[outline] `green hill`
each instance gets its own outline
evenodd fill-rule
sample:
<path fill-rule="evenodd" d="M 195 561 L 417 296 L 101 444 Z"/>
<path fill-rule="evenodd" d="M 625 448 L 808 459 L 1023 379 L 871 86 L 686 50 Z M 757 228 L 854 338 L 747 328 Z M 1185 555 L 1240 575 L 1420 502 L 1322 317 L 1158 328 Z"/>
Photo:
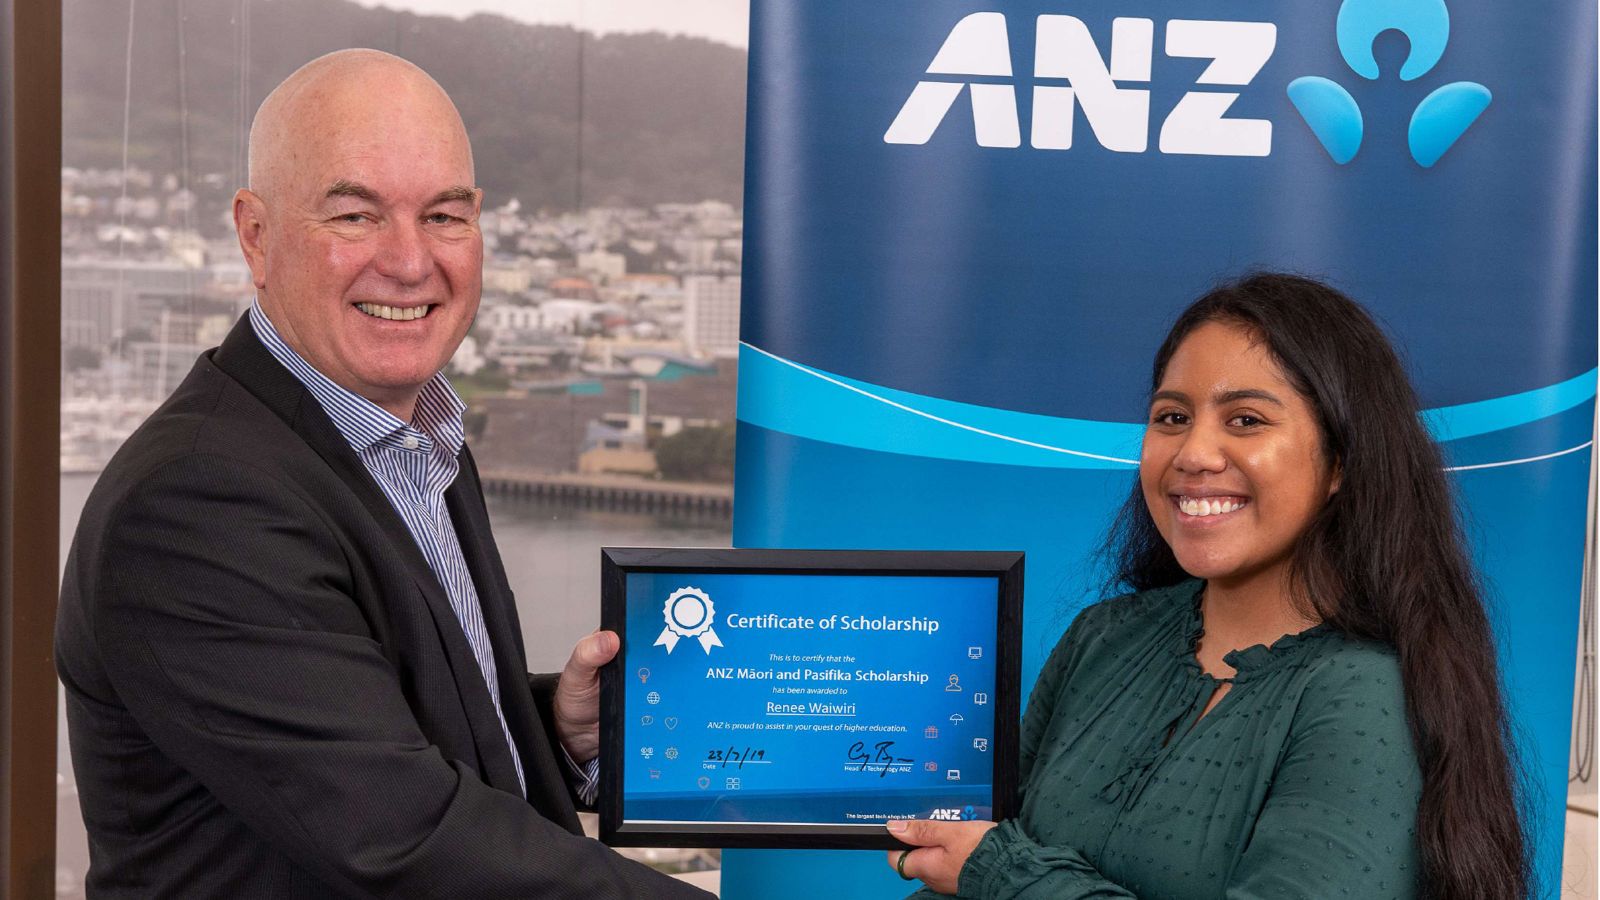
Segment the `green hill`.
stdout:
<path fill-rule="evenodd" d="M 594 36 L 568 27 L 530 25 L 487 14 L 461 20 L 362 7 L 345 0 L 139 0 L 133 30 L 129 163 L 162 174 L 187 167 L 194 184 L 209 175 L 220 189 L 241 184 L 245 164 L 244 137 L 255 108 L 270 89 L 301 63 L 329 51 L 352 46 L 374 47 L 406 57 L 429 71 L 456 100 L 473 140 L 479 177 L 491 206 L 516 196 L 528 208 L 555 210 L 614 203 L 630 205 L 709 199 L 741 201 L 746 51 L 707 40 L 652 34 Z M 66 0 L 64 7 L 64 160 L 68 166 L 114 168 L 121 162 L 128 35 L 127 7 L 88 0 Z"/>

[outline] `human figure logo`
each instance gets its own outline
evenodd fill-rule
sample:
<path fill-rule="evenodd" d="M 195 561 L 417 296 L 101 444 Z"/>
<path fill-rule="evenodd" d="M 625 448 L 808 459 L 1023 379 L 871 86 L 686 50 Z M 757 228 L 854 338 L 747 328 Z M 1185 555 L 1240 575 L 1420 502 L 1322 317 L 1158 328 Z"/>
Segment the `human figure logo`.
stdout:
<path fill-rule="evenodd" d="M 1376 37 L 1389 29 L 1401 32 L 1411 45 L 1399 74 L 1402 81 L 1412 81 L 1430 72 L 1443 56 L 1449 37 L 1449 12 L 1444 0 L 1343 0 L 1336 20 L 1336 37 L 1341 56 L 1353 72 L 1365 79 L 1376 80 L 1380 73 L 1371 48 Z M 1475 82 L 1459 81 L 1445 84 L 1426 96 L 1413 111 L 1408 131 L 1408 146 L 1413 160 L 1425 168 L 1433 166 L 1481 115 L 1493 98 L 1488 88 Z M 1362 142 L 1365 124 L 1358 103 L 1342 85 L 1324 76 L 1304 76 L 1289 83 L 1287 95 L 1334 162 L 1343 165 L 1353 160 Z"/>

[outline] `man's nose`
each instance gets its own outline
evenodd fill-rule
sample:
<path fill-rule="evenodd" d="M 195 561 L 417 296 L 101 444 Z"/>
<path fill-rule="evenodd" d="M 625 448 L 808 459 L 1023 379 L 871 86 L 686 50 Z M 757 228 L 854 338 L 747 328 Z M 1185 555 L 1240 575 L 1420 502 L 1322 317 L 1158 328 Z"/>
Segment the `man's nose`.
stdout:
<path fill-rule="evenodd" d="M 1223 446 L 1225 435 L 1216 427 L 1197 423 L 1184 434 L 1182 443 L 1173 461 L 1174 468 L 1186 473 L 1220 472 L 1227 467 L 1227 459 Z"/>
<path fill-rule="evenodd" d="M 406 285 L 415 285 L 427 280 L 434 267 L 432 251 L 427 238 L 419 224 L 405 221 L 393 221 L 382 229 L 379 248 L 374 260 L 375 267 L 380 274 Z"/>

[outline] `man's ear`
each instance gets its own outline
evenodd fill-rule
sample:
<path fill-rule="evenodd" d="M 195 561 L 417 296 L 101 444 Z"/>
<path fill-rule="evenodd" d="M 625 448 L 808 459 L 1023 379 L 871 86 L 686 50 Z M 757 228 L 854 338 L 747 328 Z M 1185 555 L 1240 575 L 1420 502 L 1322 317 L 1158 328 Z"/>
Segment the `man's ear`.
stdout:
<path fill-rule="evenodd" d="M 258 291 L 266 287 L 266 206 L 261 197 L 248 189 L 240 189 L 234 196 L 232 209 L 235 228 L 242 252 L 251 271 L 253 284 Z"/>

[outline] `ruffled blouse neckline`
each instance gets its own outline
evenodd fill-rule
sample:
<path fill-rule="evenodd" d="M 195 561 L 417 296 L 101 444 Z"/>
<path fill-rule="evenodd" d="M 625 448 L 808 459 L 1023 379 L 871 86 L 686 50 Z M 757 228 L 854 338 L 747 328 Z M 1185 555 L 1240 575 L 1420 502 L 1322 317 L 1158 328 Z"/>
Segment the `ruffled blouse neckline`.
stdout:
<path fill-rule="evenodd" d="M 1269 645 L 1260 643 L 1232 650 L 1223 656 L 1223 661 L 1237 671 L 1231 680 L 1237 682 L 1292 661 L 1300 656 L 1305 647 L 1337 633 L 1329 623 L 1323 622 L 1302 631 L 1281 636 Z M 1205 580 L 1195 579 L 1188 583 L 1189 597 L 1186 627 L 1181 630 L 1182 638 L 1177 648 L 1183 662 L 1198 673 L 1205 674 L 1196 656 L 1199 644 L 1205 632 L 1201 603 L 1205 584 Z"/>

